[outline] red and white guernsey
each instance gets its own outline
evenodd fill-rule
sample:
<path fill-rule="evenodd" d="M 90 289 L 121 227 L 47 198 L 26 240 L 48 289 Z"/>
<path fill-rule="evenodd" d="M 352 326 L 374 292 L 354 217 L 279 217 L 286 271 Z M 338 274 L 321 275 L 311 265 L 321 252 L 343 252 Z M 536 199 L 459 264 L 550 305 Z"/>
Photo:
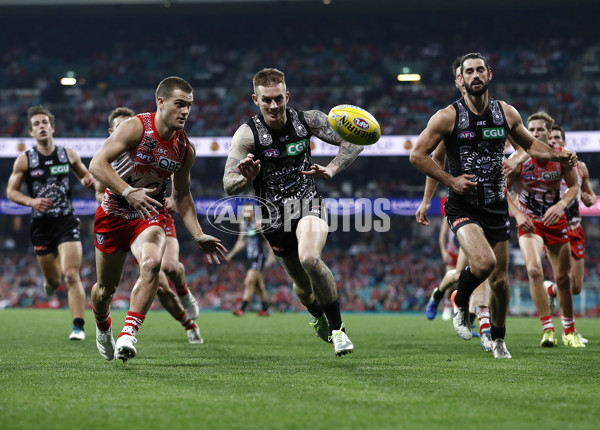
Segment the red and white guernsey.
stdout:
<path fill-rule="evenodd" d="M 549 207 L 557 203 L 561 197 L 561 182 L 563 178 L 563 167 L 561 163 L 552 161 L 538 161 L 531 156 L 526 162 L 522 164 L 520 172 L 520 179 L 517 183 L 518 193 L 518 206 L 520 210 L 533 218 L 542 217 Z M 557 151 L 562 151 L 561 146 L 551 146 Z"/>
<path fill-rule="evenodd" d="M 170 141 L 164 141 L 160 136 L 155 127 L 155 113 L 143 113 L 136 116 L 143 123 L 143 135 L 139 143 L 112 163 L 112 166 L 122 179 L 135 188 L 156 188 L 155 192 L 149 196 L 163 204 L 168 184 L 172 174 L 180 169 L 187 157 L 190 143 L 184 131 L 179 129 Z M 107 188 L 103 197 L 101 205 L 106 214 L 119 218 L 132 219 L 140 218 L 139 213 L 129 205 L 126 199 Z"/>

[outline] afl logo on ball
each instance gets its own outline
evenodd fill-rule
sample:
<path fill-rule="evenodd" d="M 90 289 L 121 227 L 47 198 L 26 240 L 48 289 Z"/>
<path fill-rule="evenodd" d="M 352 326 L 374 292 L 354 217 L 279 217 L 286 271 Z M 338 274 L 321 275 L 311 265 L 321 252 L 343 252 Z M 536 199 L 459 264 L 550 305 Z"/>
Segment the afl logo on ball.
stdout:
<path fill-rule="evenodd" d="M 98 245 L 100 246 L 104 245 L 105 240 L 103 234 L 98 234 L 97 232 L 96 236 L 96 240 Z"/>
<path fill-rule="evenodd" d="M 362 118 L 358 117 L 353 119 L 353 124 L 354 122 L 355 126 L 362 130 L 368 130 L 369 128 L 369 123 L 365 120 Z"/>

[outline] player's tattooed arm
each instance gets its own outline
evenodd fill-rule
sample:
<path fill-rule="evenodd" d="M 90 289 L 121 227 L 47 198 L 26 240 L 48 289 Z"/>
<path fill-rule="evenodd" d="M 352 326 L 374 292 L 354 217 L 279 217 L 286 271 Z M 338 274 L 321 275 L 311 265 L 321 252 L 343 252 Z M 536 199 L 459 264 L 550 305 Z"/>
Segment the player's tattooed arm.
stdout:
<path fill-rule="evenodd" d="M 341 138 L 341 137 L 330 125 L 326 114 L 320 111 L 314 110 L 306 111 L 304 115 L 307 122 L 316 136 L 325 142 L 339 146 L 339 150 L 336 156 L 325 169 L 331 170 L 331 177 L 343 170 L 353 162 L 364 148 L 350 143 Z"/>
<path fill-rule="evenodd" d="M 223 180 L 223 184 L 225 192 L 229 195 L 233 195 L 241 193 L 244 189 L 248 183 L 248 179 L 240 173 L 239 166 L 241 160 L 233 157 L 228 157 L 225 166 Z"/>
<path fill-rule="evenodd" d="M 362 151 L 364 147 L 356 145 L 350 143 L 346 141 L 342 141 L 338 153 L 334 159 L 330 162 L 330 166 L 335 166 L 334 173 L 338 173 L 343 170 L 351 164 L 358 156 Z"/>
<path fill-rule="evenodd" d="M 316 110 L 305 111 L 304 116 L 306 121 L 315 136 L 327 143 L 339 146 L 344 141 L 335 131 L 330 125 L 326 113 Z"/>

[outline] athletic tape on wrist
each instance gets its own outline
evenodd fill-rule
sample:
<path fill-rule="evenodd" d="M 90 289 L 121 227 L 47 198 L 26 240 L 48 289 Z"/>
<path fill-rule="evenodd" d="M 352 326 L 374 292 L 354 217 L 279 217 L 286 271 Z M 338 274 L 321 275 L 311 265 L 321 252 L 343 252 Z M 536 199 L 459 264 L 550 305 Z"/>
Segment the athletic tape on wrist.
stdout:
<path fill-rule="evenodd" d="M 132 186 L 129 186 L 123 191 L 122 196 L 122 197 L 126 199 L 128 196 L 134 189 Z"/>

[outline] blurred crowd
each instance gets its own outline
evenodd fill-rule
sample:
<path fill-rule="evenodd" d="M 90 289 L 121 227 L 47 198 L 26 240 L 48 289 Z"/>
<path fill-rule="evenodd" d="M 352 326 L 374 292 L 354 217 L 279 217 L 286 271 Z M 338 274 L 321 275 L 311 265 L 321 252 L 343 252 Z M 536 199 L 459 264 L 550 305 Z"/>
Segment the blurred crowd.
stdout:
<path fill-rule="evenodd" d="M 14 137 L 28 136 L 25 112 L 30 105 L 44 104 L 56 114 L 56 137 L 104 137 L 107 133 L 107 114 L 117 106 L 127 106 L 138 112 L 154 111 L 154 90 L 159 81 L 170 74 L 188 79 L 195 89 L 195 102 L 186 128 L 190 136 L 231 136 L 237 127 L 257 111 L 250 97 L 252 92 L 251 77 L 262 67 L 277 67 L 286 72 L 292 107 L 327 111 L 336 104 L 350 103 L 365 107 L 379 119 L 384 135 L 419 134 L 434 111 L 458 98 L 450 65 L 455 57 L 471 51 L 479 51 L 486 55 L 494 73 L 491 96 L 509 101 L 525 117 L 538 110 L 548 111 L 567 130 L 600 130 L 600 43 L 590 27 L 581 24 L 555 35 L 551 32 L 523 33 L 527 21 L 523 19 L 524 28 L 473 40 L 466 35 L 455 34 L 449 37 L 450 23 L 440 24 L 437 33 L 398 17 L 375 16 L 378 32 L 359 27 L 342 33 L 324 18 L 313 17 L 314 26 L 300 37 L 294 26 L 280 28 L 276 38 L 269 37 L 266 29 L 238 26 L 235 31 L 222 31 L 222 18 L 194 27 L 192 17 L 181 17 L 179 31 L 173 34 L 147 31 L 143 43 L 130 36 L 130 23 L 121 26 L 125 18 L 100 14 L 92 20 L 74 20 L 67 17 L 54 17 L 53 25 L 36 25 L 35 18 L 28 26 L 26 39 L 13 39 L 20 29 L 10 30 L 19 22 L 3 24 L 7 39 L 0 58 L 0 135 Z M 398 82 L 395 77 L 401 72 L 420 73 L 423 79 L 420 84 Z M 78 84 L 69 87 L 61 86 L 58 80 L 71 71 Z M 159 28 L 161 17 L 144 18 L 146 28 Z M 268 36 L 268 49 L 254 41 Z"/>
<path fill-rule="evenodd" d="M 366 232 L 331 233 L 322 258 L 331 269 L 336 281 L 342 308 L 346 311 L 422 312 L 432 291 L 443 277 L 444 269 L 437 242 L 439 219 L 435 219 L 433 227 L 422 227 L 405 217 L 401 223 L 396 217 L 388 233 Z M 187 284 L 203 310 L 217 310 L 230 311 L 237 308 L 242 300 L 243 282 L 247 268 L 243 253 L 232 261 L 216 265 L 209 264 L 204 255 L 188 239 L 184 229 L 179 227 L 181 249 L 180 260 L 185 266 Z M 63 284 L 52 297 L 46 297 L 42 287 L 42 278 L 33 252 L 7 248 L 5 243 L 4 251 L 0 253 L 0 308 L 15 307 L 31 307 L 58 308 L 67 306 L 67 289 Z M 263 272 L 271 312 L 305 312 L 292 290 L 292 282 L 279 263 L 264 268 Z M 590 240 L 587 245 L 585 280 L 588 305 L 587 315 L 598 314 L 600 302 L 600 240 Z M 80 277 L 88 295 L 88 308 L 92 307 L 89 292 L 96 279 L 93 248 L 91 235 L 83 231 L 84 254 Z M 127 309 L 130 293 L 139 273 L 133 259 L 129 259 L 125 266 L 122 280 L 112 305 L 114 309 Z M 511 285 L 522 285 L 528 292 L 527 274 L 523 266 L 512 262 L 509 272 Z M 236 238 L 219 232 L 212 232 L 224 240 L 230 250 Z M 162 309 L 156 299 L 153 309 Z"/>

